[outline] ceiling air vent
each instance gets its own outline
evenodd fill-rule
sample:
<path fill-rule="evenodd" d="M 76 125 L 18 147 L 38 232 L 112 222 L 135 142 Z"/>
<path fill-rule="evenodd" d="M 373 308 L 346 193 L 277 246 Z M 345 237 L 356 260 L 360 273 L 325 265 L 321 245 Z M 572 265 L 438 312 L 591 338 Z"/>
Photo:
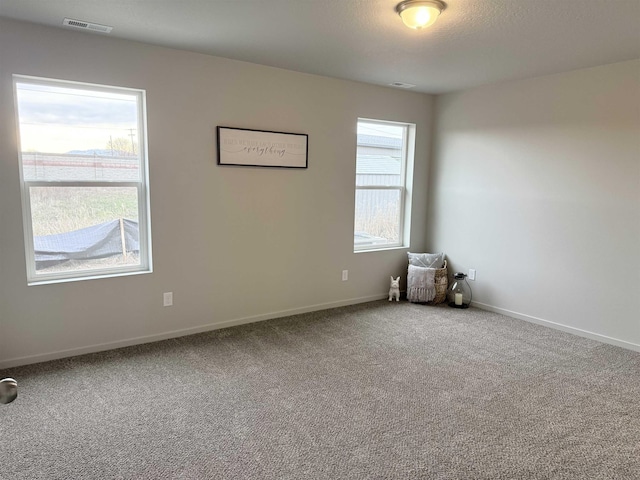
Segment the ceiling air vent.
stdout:
<path fill-rule="evenodd" d="M 413 88 L 417 85 L 407 83 L 399 82 L 393 82 L 388 85 L 390 86 L 398 88 L 402 88 L 407 89 Z"/>
<path fill-rule="evenodd" d="M 65 18 L 63 22 L 64 26 L 72 27 L 78 29 L 84 30 L 88 30 L 103 33 L 110 33 L 113 27 L 104 25 L 77 20 L 73 19 Z"/>

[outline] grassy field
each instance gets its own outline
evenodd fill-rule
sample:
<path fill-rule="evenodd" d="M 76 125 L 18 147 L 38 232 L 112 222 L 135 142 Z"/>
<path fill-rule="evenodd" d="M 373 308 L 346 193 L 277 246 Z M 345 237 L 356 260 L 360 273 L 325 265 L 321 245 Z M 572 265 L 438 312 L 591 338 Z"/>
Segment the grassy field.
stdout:
<path fill-rule="evenodd" d="M 399 241 L 399 234 L 398 230 L 399 218 L 399 211 L 397 202 L 391 202 L 387 203 L 372 201 L 372 197 L 362 197 L 356 199 L 356 211 L 355 232 L 365 232 L 370 235 L 387 239 L 391 242 L 395 242 Z"/>
<path fill-rule="evenodd" d="M 31 187 L 30 192 L 32 217 L 33 221 L 33 235 L 38 236 L 56 234 L 76 230 L 120 218 L 126 218 L 138 221 L 137 190 L 131 187 Z"/>

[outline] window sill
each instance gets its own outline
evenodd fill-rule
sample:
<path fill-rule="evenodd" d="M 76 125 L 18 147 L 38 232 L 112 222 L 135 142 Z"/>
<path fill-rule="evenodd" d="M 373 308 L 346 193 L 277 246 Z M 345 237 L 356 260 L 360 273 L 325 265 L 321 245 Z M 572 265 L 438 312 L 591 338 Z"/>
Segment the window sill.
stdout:
<path fill-rule="evenodd" d="M 59 278 L 38 279 L 27 282 L 28 286 L 36 286 L 41 285 L 65 283 L 99 279 L 146 274 L 152 273 L 153 269 L 144 269 L 146 270 L 141 270 L 121 272 L 104 273 L 79 277 Z"/>
<path fill-rule="evenodd" d="M 402 245 L 398 246 L 390 246 L 375 248 L 360 249 L 354 250 L 354 253 L 358 254 L 359 253 L 364 253 L 379 252 L 384 251 L 399 250 L 403 250 L 403 249 L 408 251 L 409 247 L 410 246 L 405 246 Z"/>

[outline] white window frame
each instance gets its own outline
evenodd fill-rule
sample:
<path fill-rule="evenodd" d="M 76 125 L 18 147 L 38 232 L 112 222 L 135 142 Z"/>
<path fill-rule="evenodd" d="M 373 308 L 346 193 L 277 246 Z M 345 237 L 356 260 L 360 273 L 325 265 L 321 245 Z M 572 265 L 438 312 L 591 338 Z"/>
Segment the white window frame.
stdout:
<path fill-rule="evenodd" d="M 358 190 L 367 191 L 398 191 L 400 196 L 399 228 L 399 237 L 398 242 L 375 245 L 356 245 L 354 236 L 354 253 L 377 251 L 404 248 L 409 248 L 410 230 L 410 217 L 412 198 L 411 191 L 411 187 L 413 176 L 414 154 L 415 150 L 415 124 L 393 121 L 388 121 L 376 119 L 362 118 L 358 118 L 357 123 L 364 122 L 371 124 L 377 124 L 386 126 L 393 125 L 391 126 L 403 127 L 404 131 L 401 154 L 402 158 L 401 163 L 401 185 L 365 185 L 361 186 L 357 185 L 357 172 L 355 191 L 357 197 Z M 355 209 L 354 207 L 354 235 L 355 233 Z M 356 146 L 356 156 L 357 154 L 357 144 Z"/>
<path fill-rule="evenodd" d="M 27 279 L 28 285 L 34 285 L 65 282 L 148 273 L 153 271 L 152 264 L 150 211 L 147 142 L 146 95 L 144 90 L 47 78 L 22 75 L 13 75 L 15 114 L 17 125 L 17 146 L 19 162 Z M 61 181 L 25 180 L 20 135 L 20 123 L 17 86 L 18 83 L 71 88 L 92 91 L 133 95 L 137 96 L 137 112 L 139 139 L 140 176 L 138 181 Z M 30 187 L 135 187 L 137 191 L 140 264 L 51 273 L 36 273 L 31 208 Z"/>

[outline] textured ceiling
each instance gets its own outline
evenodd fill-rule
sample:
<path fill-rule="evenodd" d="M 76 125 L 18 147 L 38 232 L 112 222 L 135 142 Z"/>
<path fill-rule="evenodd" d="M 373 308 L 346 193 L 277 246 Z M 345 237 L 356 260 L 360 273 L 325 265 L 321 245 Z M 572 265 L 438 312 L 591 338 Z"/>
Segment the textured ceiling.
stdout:
<path fill-rule="evenodd" d="M 440 93 L 506 80 L 524 78 L 640 58 L 640 0 L 447 0 L 447 7 L 435 25 L 423 31 L 407 30 L 394 10 L 397 0 L 31 0 L 0 0 L 0 16 L 60 27 L 65 17 L 114 26 L 112 36 L 310 73 L 385 85 L 395 82 L 416 84 L 415 90 L 427 93 Z"/>

